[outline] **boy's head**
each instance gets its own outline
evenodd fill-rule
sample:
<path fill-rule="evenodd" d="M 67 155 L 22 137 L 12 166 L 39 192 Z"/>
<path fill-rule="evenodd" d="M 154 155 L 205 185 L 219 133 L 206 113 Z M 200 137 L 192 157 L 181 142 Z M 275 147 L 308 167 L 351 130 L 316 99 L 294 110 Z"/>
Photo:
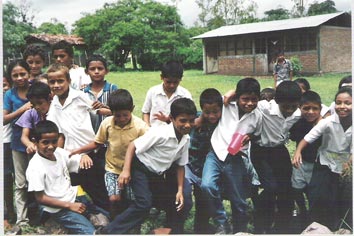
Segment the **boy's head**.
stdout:
<path fill-rule="evenodd" d="M 278 54 L 277 58 L 277 62 L 280 63 L 285 61 L 285 57 L 283 52 L 282 52 Z"/>
<path fill-rule="evenodd" d="M 297 83 L 293 81 L 284 81 L 277 86 L 275 93 L 275 100 L 276 102 L 279 106 L 280 111 L 283 115 L 285 117 L 291 116 L 296 110 L 299 107 L 300 101 L 302 94 L 301 90 Z"/>
<path fill-rule="evenodd" d="M 3 96 L 7 90 L 11 89 L 12 85 L 12 80 L 7 79 L 4 75 L 3 78 Z"/>
<path fill-rule="evenodd" d="M 163 87 L 165 92 L 169 94 L 171 94 L 175 92 L 183 76 L 183 68 L 182 64 L 176 61 L 168 61 L 168 62 L 162 65 L 161 72 L 161 80 L 163 80 Z"/>
<path fill-rule="evenodd" d="M 128 124 L 131 120 L 132 114 L 131 114 L 134 108 L 133 101 L 133 99 L 131 95 L 128 90 L 123 89 L 119 89 L 111 93 L 108 101 L 108 105 L 114 117 L 115 123 L 117 125 L 122 128 L 123 127 Z"/>
<path fill-rule="evenodd" d="M 322 103 L 320 97 L 316 92 L 312 91 L 308 91 L 304 93 L 303 92 L 300 102 L 300 108 L 302 117 L 308 122 L 316 122 L 321 116 Z"/>
<path fill-rule="evenodd" d="M 338 89 L 341 89 L 343 87 L 347 87 L 345 86 L 352 87 L 352 76 L 350 75 L 348 76 L 346 76 L 341 79 L 339 83 Z"/>
<path fill-rule="evenodd" d="M 293 81 L 296 82 L 300 88 L 302 92 L 303 93 L 310 90 L 311 89 L 310 86 L 309 82 L 304 78 L 298 78 Z"/>
<path fill-rule="evenodd" d="M 335 110 L 340 120 L 349 118 L 352 119 L 352 88 L 347 86 L 343 86 L 345 87 L 340 88 L 336 94 L 335 97 Z"/>
<path fill-rule="evenodd" d="M 248 113 L 254 110 L 257 106 L 260 96 L 260 85 L 258 81 L 256 79 L 252 78 L 245 78 L 240 80 L 237 84 L 236 88 L 235 95 L 237 106 L 238 106 L 241 113 Z"/>
<path fill-rule="evenodd" d="M 68 94 L 71 81 L 69 72 L 69 68 L 65 65 L 61 63 L 55 63 L 51 65 L 50 66 L 47 71 L 48 79 L 48 84 L 50 88 L 54 95 L 58 95 L 60 97 L 66 94 Z"/>
<path fill-rule="evenodd" d="M 95 55 L 90 56 L 86 62 L 86 67 L 85 71 L 90 77 L 93 82 L 96 81 L 103 81 L 105 76 L 109 71 L 107 67 L 107 63 L 105 58 L 99 55 L 97 55 L 93 54 Z"/>
<path fill-rule="evenodd" d="M 51 100 L 51 92 L 50 88 L 47 84 L 37 81 L 35 81 L 30 87 L 27 93 L 27 98 L 31 103 L 34 106 L 32 107 L 38 111 L 41 115 L 45 115 L 48 112 Z"/>
<path fill-rule="evenodd" d="M 179 98 L 172 102 L 170 109 L 170 118 L 173 124 L 177 137 L 180 137 L 184 135 L 189 133 L 191 129 L 194 125 L 194 121 L 196 116 L 197 111 L 196 107 L 194 103 L 191 99 L 185 98 Z"/>
<path fill-rule="evenodd" d="M 67 42 L 63 40 L 62 40 L 52 46 L 52 51 L 53 57 L 56 63 L 63 63 L 70 68 L 72 66 L 73 62 L 73 58 L 74 54 L 72 45 Z"/>
<path fill-rule="evenodd" d="M 34 138 L 37 149 L 37 152 L 43 157 L 47 159 L 55 159 L 54 153 L 58 145 L 59 131 L 57 125 L 53 122 L 48 120 L 45 120 L 38 122 L 35 128 L 34 133 Z"/>
<path fill-rule="evenodd" d="M 28 45 L 23 54 L 23 59 L 27 62 L 31 69 L 31 74 L 35 76 L 41 74 L 43 66 L 44 66 L 45 62 L 45 51 L 40 47 L 36 45 Z"/>
<path fill-rule="evenodd" d="M 272 88 L 263 88 L 265 89 L 261 90 L 260 95 L 260 100 L 265 100 L 269 101 L 273 99 L 274 99 L 275 94 L 275 90 Z"/>
<path fill-rule="evenodd" d="M 212 124 L 216 124 L 219 120 L 221 116 L 222 108 L 223 105 L 222 96 L 219 91 L 213 88 L 208 88 L 203 91 L 200 96 L 200 108 L 201 106 L 203 120 L 205 120 L 209 123 Z"/>

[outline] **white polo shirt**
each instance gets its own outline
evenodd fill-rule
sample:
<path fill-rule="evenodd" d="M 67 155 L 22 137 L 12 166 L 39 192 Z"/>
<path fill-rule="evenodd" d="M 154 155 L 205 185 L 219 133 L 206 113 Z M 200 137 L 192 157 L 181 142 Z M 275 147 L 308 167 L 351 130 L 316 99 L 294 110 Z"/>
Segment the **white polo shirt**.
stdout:
<path fill-rule="evenodd" d="M 263 100 L 258 102 L 258 108 L 262 114 L 262 130 L 260 139 L 256 141 L 257 144 L 264 147 L 273 147 L 285 144 L 288 139 L 289 135 L 289 130 L 301 117 L 301 112 L 299 108 L 290 116 L 285 118 L 280 111 L 277 103 L 273 100 L 269 101 Z"/>
<path fill-rule="evenodd" d="M 92 103 L 83 92 L 75 89 L 69 88 L 69 93 L 67 98 L 63 106 L 59 102 L 58 96 L 54 96 L 53 100 L 51 104 L 48 112 L 47 119 L 52 121 L 57 124 L 60 133 L 63 133 L 65 137 L 65 142 L 64 149 L 70 150 L 78 148 L 88 144 L 95 139 L 95 134 L 92 125 L 90 116 L 90 112 L 93 112 L 91 105 Z"/>
<path fill-rule="evenodd" d="M 348 161 L 352 152 L 352 126 L 345 131 L 340 123 L 338 115 L 336 113 L 319 121 L 317 125 L 313 127 L 309 133 L 303 139 L 309 143 L 313 142 L 322 136 L 322 141 L 321 145 L 318 150 L 318 154 L 321 165 L 326 165 L 330 168 L 332 172 L 337 173 L 342 173 L 343 167 L 343 163 Z"/>
<path fill-rule="evenodd" d="M 146 114 L 146 113 L 150 113 L 150 125 L 152 126 L 161 124 L 166 123 L 159 120 L 155 119 L 153 115 L 159 113 L 160 111 L 164 113 L 165 115 L 169 115 L 170 113 L 170 107 L 173 101 L 177 99 L 182 97 L 192 99 L 192 96 L 190 92 L 186 89 L 180 86 L 177 87 L 176 91 L 172 94 L 170 98 L 168 98 L 163 88 L 163 84 L 159 84 L 150 88 L 148 91 L 142 108 L 142 112 Z"/>
<path fill-rule="evenodd" d="M 71 80 L 71 87 L 77 90 L 80 90 L 82 86 L 86 84 L 87 85 L 91 83 L 92 82 L 90 76 L 87 74 L 86 73 L 84 68 L 82 67 L 78 67 L 74 68 L 71 68 L 69 71 L 70 76 Z"/>
<path fill-rule="evenodd" d="M 28 190 L 29 192 L 33 191 L 38 192 L 44 191 L 44 193 L 50 197 L 63 201 L 68 202 L 74 202 L 76 197 L 77 191 L 77 186 L 72 186 L 71 184 L 69 172 L 73 172 L 77 173 L 79 169 L 79 164 L 81 159 L 81 155 L 74 155 L 69 158 L 69 152 L 61 148 L 57 148 L 54 153 L 57 161 L 52 161 L 45 158 L 36 153 L 30 161 L 28 167 L 26 171 L 26 178 L 28 182 Z M 50 207 L 44 205 L 44 210 L 48 212 L 53 213 L 57 212 L 61 210 L 61 208 Z"/>
<path fill-rule="evenodd" d="M 161 174 L 171 167 L 174 162 L 180 166 L 185 166 L 188 162 L 188 150 L 190 137 L 187 135 L 182 136 L 182 138 L 179 143 L 175 133 L 173 123 L 169 123 L 151 127 L 144 135 L 134 140 L 134 142 L 136 149 L 135 153 L 136 153 L 138 159 L 151 171 L 157 174 Z"/>
<path fill-rule="evenodd" d="M 236 102 L 232 102 L 226 106 L 223 106 L 222 115 L 216 128 L 215 129 L 211 138 L 211 142 L 213 149 L 220 160 L 223 161 L 225 160 L 228 154 L 227 150 L 228 146 L 231 141 L 233 135 L 236 131 L 243 134 L 249 134 L 260 135 L 261 129 L 262 116 L 260 112 L 256 109 L 249 113 L 244 114 L 240 119 L 239 116 L 239 109 Z M 241 151 L 247 154 L 248 150 L 249 144 L 242 146 Z"/>

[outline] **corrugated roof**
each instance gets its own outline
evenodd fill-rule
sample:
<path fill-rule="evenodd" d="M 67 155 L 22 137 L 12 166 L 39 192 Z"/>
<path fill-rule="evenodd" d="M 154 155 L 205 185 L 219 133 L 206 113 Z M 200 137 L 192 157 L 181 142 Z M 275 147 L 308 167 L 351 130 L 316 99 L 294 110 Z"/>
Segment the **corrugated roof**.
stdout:
<path fill-rule="evenodd" d="M 60 41 L 64 41 L 63 40 L 71 44 L 72 45 L 85 45 L 84 39 L 81 37 L 74 35 L 66 35 L 60 34 L 56 35 L 48 34 L 31 34 L 27 36 L 26 35 L 25 40 L 28 41 L 34 39 L 42 41 L 49 44 L 50 45 L 52 45 Z"/>
<path fill-rule="evenodd" d="M 226 36 L 246 34 L 255 33 L 276 31 L 303 28 L 315 27 L 320 25 L 344 13 L 345 12 L 339 12 L 337 13 L 327 14 L 297 18 L 264 22 L 260 22 L 254 23 L 224 26 L 197 36 L 193 37 L 193 39 L 198 39 L 216 37 L 222 37 Z"/>

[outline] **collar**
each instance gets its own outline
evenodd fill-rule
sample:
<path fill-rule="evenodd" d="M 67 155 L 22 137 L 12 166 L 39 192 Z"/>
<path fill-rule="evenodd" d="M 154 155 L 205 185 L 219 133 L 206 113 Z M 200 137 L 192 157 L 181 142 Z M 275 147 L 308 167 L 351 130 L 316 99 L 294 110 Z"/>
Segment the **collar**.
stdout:
<path fill-rule="evenodd" d="M 112 116 L 111 125 L 115 129 L 125 130 L 129 129 L 134 128 L 134 115 L 132 115 L 130 122 L 127 124 L 122 128 L 119 126 L 115 124 L 114 116 Z"/>
<path fill-rule="evenodd" d="M 74 100 L 75 98 L 80 96 L 80 93 L 84 93 L 82 91 L 76 90 L 72 88 L 69 85 L 69 91 L 68 96 L 65 101 L 64 105 L 61 107 L 65 107 L 72 102 L 73 98 Z M 56 103 L 54 104 L 60 104 L 58 96 L 54 96 L 53 101 L 54 102 Z"/>
<path fill-rule="evenodd" d="M 104 79 L 104 83 L 103 92 L 110 91 L 111 84 L 109 83 L 105 80 Z M 85 87 L 83 91 L 86 93 L 91 91 L 92 89 L 92 84 L 94 83 L 90 83 L 87 87 Z"/>

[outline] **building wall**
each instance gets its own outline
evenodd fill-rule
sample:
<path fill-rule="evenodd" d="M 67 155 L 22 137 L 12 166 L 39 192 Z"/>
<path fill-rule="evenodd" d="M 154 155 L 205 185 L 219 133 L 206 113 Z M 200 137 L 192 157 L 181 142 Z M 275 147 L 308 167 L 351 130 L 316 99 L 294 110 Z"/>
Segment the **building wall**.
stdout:
<path fill-rule="evenodd" d="M 304 73 L 317 73 L 319 72 L 318 67 L 318 54 L 316 50 L 310 50 L 312 51 L 294 52 L 285 52 L 285 57 L 289 59 L 294 56 L 297 56 L 299 59 L 303 67 L 301 72 Z"/>
<path fill-rule="evenodd" d="M 320 46 L 321 50 L 320 54 L 321 66 L 321 72 L 350 72 L 352 64 L 351 51 L 351 28 L 340 27 L 328 26 L 320 26 Z"/>
<path fill-rule="evenodd" d="M 267 54 L 258 54 L 254 56 L 253 55 L 233 56 L 226 56 L 220 57 L 219 55 L 218 62 L 218 74 L 235 75 L 263 75 L 268 73 L 267 60 Z"/>

